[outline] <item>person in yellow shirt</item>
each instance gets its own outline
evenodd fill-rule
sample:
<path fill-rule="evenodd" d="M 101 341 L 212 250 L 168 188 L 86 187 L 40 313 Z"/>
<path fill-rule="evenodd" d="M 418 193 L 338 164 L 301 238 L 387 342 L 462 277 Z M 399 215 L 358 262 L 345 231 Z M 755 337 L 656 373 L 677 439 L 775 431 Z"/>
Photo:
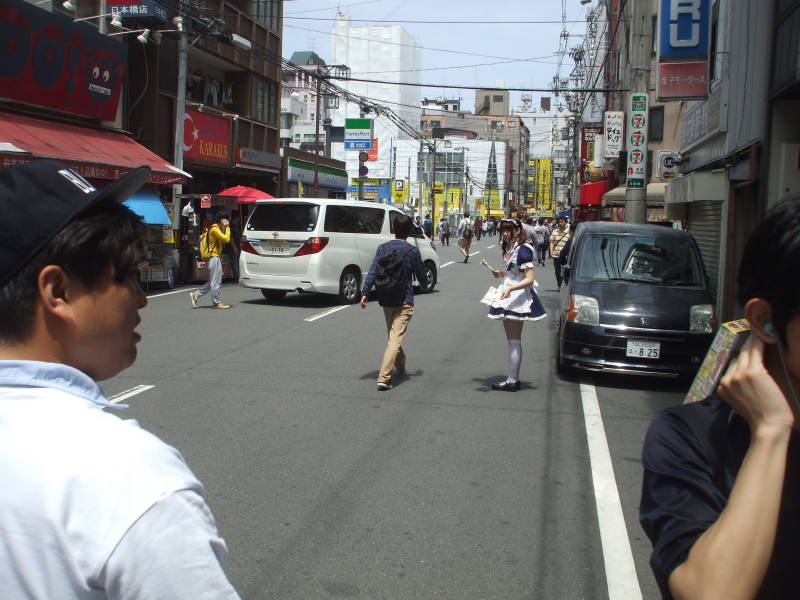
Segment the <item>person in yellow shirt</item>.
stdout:
<path fill-rule="evenodd" d="M 197 308 L 199 299 L 210 291 L 213 309 L 229 309 L 231 305 L 220 303 L 220 293 L 222 278 L 222 269 L 221 256 L 224 244 L 230 243 L 231 233 L 227 216 L 221 213 L 217 217 L 217 221 L 210 228 L 208 234 L 208 245 L 212 257 L 207 260 L 208 276 L 208 281 L 195 291 L 191 292 L 190 296 L 193 308 Z"/>

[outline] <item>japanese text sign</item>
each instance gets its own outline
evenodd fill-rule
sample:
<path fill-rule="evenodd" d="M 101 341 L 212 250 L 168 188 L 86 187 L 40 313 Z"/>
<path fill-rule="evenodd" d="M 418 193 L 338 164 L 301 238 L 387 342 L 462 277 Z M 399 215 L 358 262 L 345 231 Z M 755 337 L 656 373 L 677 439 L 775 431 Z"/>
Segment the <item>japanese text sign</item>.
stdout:
<path fill-rule="evenodd" d="M 625 115 L 623 111 L 606 111 L 604 116 L 605 158 L 617 158 L 624 145 L 624 136 L 625 124 L 624 126 Z"/>
<path fill-rule="evenodd" d="M 628 158 L 627 180 L 626 187 L 632 189 L 645 189 L 647 184 L 646 161 L 647 154 L 648 112 L 648 94 L 635 94 L 630 94 L 629 117 Z"/>

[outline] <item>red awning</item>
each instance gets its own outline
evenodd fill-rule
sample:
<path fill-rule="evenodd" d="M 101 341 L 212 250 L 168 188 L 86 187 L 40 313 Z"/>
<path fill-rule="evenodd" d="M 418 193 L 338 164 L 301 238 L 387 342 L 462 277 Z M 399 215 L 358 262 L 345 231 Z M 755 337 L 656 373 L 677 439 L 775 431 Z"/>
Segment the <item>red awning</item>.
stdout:
<path fill-rule="evenodd" d="M 580 196 L 579 205 L 598 206 L 602 205 L 602 196 L 608 189 L 608 183 L 606 179 L 602 181 L 586 183 L 580 186 Z"/>
<path fill-rule="evenodd" d="M 0 168 L 40 158 L 60 160 L 87 179 L 117 179 L 135 167 L 146 165 L 152 169 L 151 182 L 158 184 L 176 184 L 185 182 L 190 176 L 122 133 L 108 131 L 0 112 Z"/>
<path fill-rule="evenodd" d="M 241 204 L 250 203 L 254 203 L 258 200 L 263 199 L 272 199 L 275 197 L 252 187 L 242 186 L 234 186 L 217 193 L 216 196 L 230 196 L 236 198 L 237 203 Z"/>

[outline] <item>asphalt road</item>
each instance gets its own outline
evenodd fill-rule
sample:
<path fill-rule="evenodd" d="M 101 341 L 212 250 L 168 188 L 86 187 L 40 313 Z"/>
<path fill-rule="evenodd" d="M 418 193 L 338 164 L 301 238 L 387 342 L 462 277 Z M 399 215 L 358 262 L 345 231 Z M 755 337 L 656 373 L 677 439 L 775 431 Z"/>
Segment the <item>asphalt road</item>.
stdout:
<path fill-rule="evenodd" d="M 615 378 L 560 378 L 553 372 L 558 300 L 551 263 L 536 272 L 548 318 L 524 325 L 522 389 L 518 394 L 491 391 L 489 384 L 505 376 L 506 344 L 501 324 L 489 320 L 479 299 L 494 281 L 478 259 L 501 265 L 497 237 L 474 242 L 470 264 L 463 264 L 455 244 L 439 250 L 442 267 L 435 293 L 419 295 L 404 347 L 408 357 L 408 373 L 392 391 L 378 392 L 374 383 L 385 344 L 385 326 L 379 305 L 339 307 L 333 297 L 291 294 L 280 304 L 270 304 L 257 292 L 226 283 L 222 300 L 233 305 L 231 310 L 192 309 L 187 291 L 153 290 L 139 330 L 143 337 L 136 366 L 102 385 L 110 397 L 133 389 L 124 418 L 133 418 L 177 448 L 205 485 L 206 496 L 230 549 L 229 576 L 243 597 L 251 599 L 314 600 L 347 598 L 400 600 L 437 598 L 459 600 L 659 598 L 648 564 L 649 543 L 638 525 L 641 444 L 649 421 L 657 409 L 680 402 L 686 386 Z M 606 440 L 613 471 L 601 469 Z M 621 520 L 613 521 L 615 501 L 622 507 Z M 597 397 L 598 415 L 590 408 L 592 395 Z"/>

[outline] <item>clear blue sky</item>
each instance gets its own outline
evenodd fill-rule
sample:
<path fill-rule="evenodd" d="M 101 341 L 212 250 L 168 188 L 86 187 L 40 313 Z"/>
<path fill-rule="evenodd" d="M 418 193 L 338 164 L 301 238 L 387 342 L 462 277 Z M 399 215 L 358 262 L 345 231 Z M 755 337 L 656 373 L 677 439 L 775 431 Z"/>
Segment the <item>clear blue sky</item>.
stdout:
<path fill-rule="evenodd" d="M 530 0 L 501 0 L 489 3 L 476 0 L 343 0 L 337 4 L 353 21 L 353 25 L 381 24 L 389 20 L 412 21 L 484 21 L 479 24 L 399 23 L 415 38 L 422 48 L 420 83 L 494 87 L 501 79 L 507 87 L 543 88 L 549 86 L 558 68 L 559 57 L 555 55 L 559 47 L 562 11 L 566 9 L 568 31 L 573 34 L 585 34 L 585 15 L 592 4 L 583 5 L 577 0 Z M 294 51 L 315 50 L 325 61 L 330 59 L 332 38 L 330 34 L 337 9 L 336 0 L 284 0 L 283 56 L 289 58 Z M 471 108 L 474 95 L 471 90 L 450 90 L 427 88 L 422 93 L 427 96 L 463 97 L 466 108 Z M 573 63 L 565 56 L 561 70 L 562 77 L 567 76 Z M 542 24 L 521 24 L 520 21 L 554 21 Z M 518 106 L 519 94 L 513 94 L 512 109 Z M 569 46 L 578 45 L 580 38 L 570 38 Z M 485 23 L 485 21 L 508 21 L 511 24 Z M 552 95 L 533 93 L 535 106 L 540 95 Z M 496 13 L 487 13 L 487 6 L 496 8 Z M 370 20 L 359 24 L 355 19 Z M 366 78 L 380 78 L 368 74 Z M 513 62 L 509 59 L 525 59 Z"/>

